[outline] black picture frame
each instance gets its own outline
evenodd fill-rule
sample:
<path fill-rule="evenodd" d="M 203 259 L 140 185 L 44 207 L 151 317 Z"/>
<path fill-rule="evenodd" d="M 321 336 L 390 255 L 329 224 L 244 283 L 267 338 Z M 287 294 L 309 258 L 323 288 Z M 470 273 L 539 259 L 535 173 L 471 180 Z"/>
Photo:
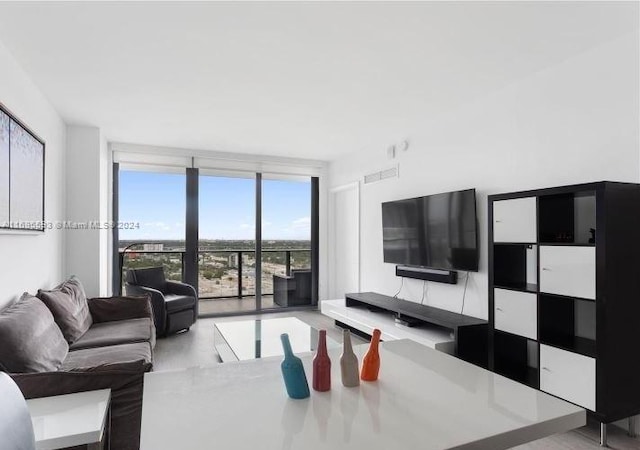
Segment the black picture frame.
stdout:
<path fill-rule="evenodd" d="M 35 232 L 44 232 L 46 228 L 45 217 L 45 202 L 46 142 L 36 134 L 36 133 L 0 102 L 0 119 L 1 121 L 3 115 L 8 118 L 8 168 L 7 186 L 3 186 L 0 182 L 0 195 L 2 195 L 2 189 L 6 189 L 8 200 L 6 215 L 6 219 L 2 217 L 3 212 L 0 210 L 0 231 Z M 12 165 L 12 149 L 11 140 L 12 126 L 18 127 L 20 132 L 24 132 L 38 144 L 42 147 L 37 149 L 41 154 L 39 159 L 41 167 L 41 185 L 38 197 L 40 202 L 39 208 L 41 212 L 41 217 L 29 217 L 28 220 L 12 217 L 12 210 L 11 205 L 13 196 L 11 179 L 13 166 Z M 0 121 L 0 127 L 4 126 Z M 0 129 L 0 134 L 4 131 Z"/>

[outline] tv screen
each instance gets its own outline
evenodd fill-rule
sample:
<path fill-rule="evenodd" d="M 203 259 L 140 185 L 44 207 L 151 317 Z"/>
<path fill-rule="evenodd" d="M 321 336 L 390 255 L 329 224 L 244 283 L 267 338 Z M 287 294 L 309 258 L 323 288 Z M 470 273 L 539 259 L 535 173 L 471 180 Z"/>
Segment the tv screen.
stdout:
<path fill-rule="evenodd" d="M 466 190 L 382 203 L 382 209 L 384 262 L 397 264 L 419 266 L 440 269 L 478 271 L 478 251 L 475 189 Z"/>

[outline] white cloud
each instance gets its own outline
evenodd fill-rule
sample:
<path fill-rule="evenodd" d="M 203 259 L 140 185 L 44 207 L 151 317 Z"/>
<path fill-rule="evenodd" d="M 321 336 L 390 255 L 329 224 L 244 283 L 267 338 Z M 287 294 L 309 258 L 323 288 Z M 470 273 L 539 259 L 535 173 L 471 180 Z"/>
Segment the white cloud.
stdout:
<path fill-rule="evenodd" d="M 285 227 L 280 230 L 281 235 L 277 237 L 280 239 L 308 239 L 310 235 L 311 221 L 310 217 L 306 216 L 307 217 L 301 217 L 292 221 Z"/>
<path fill-rule="evenodd" d="M 295 230 L 306 229 L 310 229 L 311 220 L 310 217 L 306 216 L 306 217 L 299 218 L 294 220 L 291 224 L 290 228 Z"/>

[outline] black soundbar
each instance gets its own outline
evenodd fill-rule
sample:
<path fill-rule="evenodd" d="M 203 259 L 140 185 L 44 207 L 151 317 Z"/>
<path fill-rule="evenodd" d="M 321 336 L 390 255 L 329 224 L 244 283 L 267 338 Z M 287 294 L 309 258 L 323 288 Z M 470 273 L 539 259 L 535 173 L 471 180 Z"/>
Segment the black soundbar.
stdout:
<path fill-rule="evenodd" d="M 396 275 L 401 277 L 425 280 L 451 284 L 457 284 L 457 271 L 443 270 L 418 267 L 404 266 L 396 266 Z"/>

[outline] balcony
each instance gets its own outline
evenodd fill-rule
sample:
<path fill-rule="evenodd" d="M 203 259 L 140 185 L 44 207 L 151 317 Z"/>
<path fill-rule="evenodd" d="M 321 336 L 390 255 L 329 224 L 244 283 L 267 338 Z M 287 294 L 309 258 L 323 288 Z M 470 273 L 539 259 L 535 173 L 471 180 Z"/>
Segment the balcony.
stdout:
<path fill-rule="evenodd" d="M 200 250 L 198 254 L 198 290 L 201 314 L 243 312 L 255 310 L 255 250 Z M 280 307 L 273 302 L 273 274 L 288 275 L 292 269 L 310 269 L 310 249 L 287 249 L 275 248 L 262 250 L 262 308 L 267 309 Z M 120 253 L 124 273 L 129 268 L 163 266 L 167 280 L 184 281 L 184 250 L 130 250 Z"/>

